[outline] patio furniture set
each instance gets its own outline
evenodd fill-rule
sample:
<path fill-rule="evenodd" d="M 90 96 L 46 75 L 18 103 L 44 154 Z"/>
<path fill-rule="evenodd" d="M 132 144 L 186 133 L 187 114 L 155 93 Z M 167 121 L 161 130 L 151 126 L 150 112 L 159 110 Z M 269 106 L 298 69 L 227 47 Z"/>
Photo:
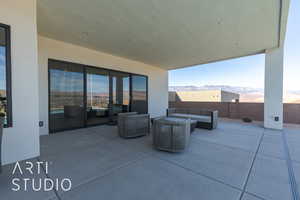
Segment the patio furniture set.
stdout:
<path fill-rule="evenodd" d="M 121 113 L 118 116 L 118 133 L 120 137 L 125 138 L 133 138 L 150 134 L 151 126 L 151 120 L 152 122 L 152 129 L 153 145 L 156 149 L 164 151 L 175 152 L 181 152 L 185 150 L 189 143 L 190 133 L 191 135 L 195 128 L 202 128 L 211 130 L 217 128 L 218 120 L 218 111 L 211 111 L 205 110 L 197 111 L 198 114 L 191 114 L 191 110 L 185 109 L 186 110 L 173 108 L 167 110 L 167 116 L 158 117 L 150 120 L 150 114 L 139 114 L 135 112 Z"/>
<path fill-rule="evenodd" d="M 175 152 L 181 152 L 185 150 L 189 143 L 190 134 L 194 131 L 195 128 L 202 128 L 211 130 L 217 128 L 218 116 L 218 111 L 206 111 L 202 110 L 197 112 L 197 114 L 193 114 L 192 110 L 171 108 L 172 109 L 167 109 L 167 116 L 164 116 L 151 119 L 149 114 L 139 114 L 136 112 L 131 112 L 119 113 L 117 121 L 118 129 L 118 133 L 120 137 L 125 138 L 134 138 L 150 134 L 152 124 L 153 145 L 156 149 L 164 151 Z M 4 118 L 0 118 L 0 174 L 1 172 L 1 148 L 2 130 Z M 68 106 L 67 111 L 68 116 L 74 116 L 78 114 L 78 110 Z"/>

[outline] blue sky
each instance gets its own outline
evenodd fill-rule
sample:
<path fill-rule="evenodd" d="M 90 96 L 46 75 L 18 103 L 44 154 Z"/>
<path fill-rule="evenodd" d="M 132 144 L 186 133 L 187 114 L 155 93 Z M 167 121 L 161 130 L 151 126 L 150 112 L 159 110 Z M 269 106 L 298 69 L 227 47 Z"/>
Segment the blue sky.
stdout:
<path fill-rule="evenodd" d="M 0 89 L 2 90 L 6 87 L 6 83 L 5 76 L 4 76 L 6 71 L 4 66 L 6 62 L 5 55 L 5 48 L 1 46 L 0 47 Z"/>
<path fill-rule="evenodd" d="M 264 55 L 257 55 L 255 56 L 245 57 L 231 60 L 208 64 L 170 71 L 169 74 L 169 85 L 172 86 L 193 85 L 197 86 L 204 85 L 222 85 L 241 86 L 259 88 L 264 88 Z M 290 12 L 287 30 L 285 49 L 284 83 L 285 90 L 300 90 L 300 13 L 300 0 L 295 0 L 291 2 Z"/>

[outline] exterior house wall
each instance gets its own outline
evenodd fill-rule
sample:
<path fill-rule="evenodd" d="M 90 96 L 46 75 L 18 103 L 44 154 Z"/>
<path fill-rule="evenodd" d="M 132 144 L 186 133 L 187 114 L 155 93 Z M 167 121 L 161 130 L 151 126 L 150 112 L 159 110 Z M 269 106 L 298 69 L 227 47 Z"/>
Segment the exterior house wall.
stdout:
<path fill-rule="evenodd" d="M 169 102 L 173 102 L 177 101 L 177 95 L 175 91 L 170 91 L 168 92 L 169 98 Z"/>
<path fill-rule="evenodd" d="M 201 90 L 199 91 L 169 91 L 169 101 L 173 102 L 177 101 L 190 102 L 235 102 L 236 99 L 239 99 L 240 95 L 235 93 L 223 91 L 221 90 Z"/>
<path fill-rule="evenodd" d="M 17 161 L 39 156 L 39 133 L 38 122 L 39 118 L 38 95 L 38 75 L 37 52 L 37 37 L 36 14 L 36 0 L 28 0 L 24 1 L 16 0 L 7 0 L 1 1 L 0 12 L 0 23 L 10 25 L 11 29 L 11 41 L 12 81 L 12 101 L 13 127 L 4 129 L 2 148 L 3 164 L 7 164 Z"/>
<path fill-rule="evenodd" d="M 240 103 L 218 102 L 173 102 L 169 101 L 169 107 L 180 108 L 186 108 L 193 109 L 193 112 L 197 112 L 197 110 L 204 109 L 219 110 L 219 116 L 221 117 L 235 119 L 241 119 L 245 117 L 251 118 L 256 121 L 264 121 L 264 103 Z M 300 104 L 288 103 L 283 103 L 283 122 L 286 123 L 296 124 L 300 124 Z"/>
<path fill-rule="evenodd" d="M 219 90 L 211 90 L 207 91 L 203 90 L 204 91 L 180 91 L 176 92 L 179 99 L 179 101 L 192 101 L 209 102 L 220 102 L 221 100 L 221 91 Z"/>
<path fill-rule="evenodd" d="M 79 46 L 51 39 L 39 35 L 38 41 L 39 59 L 38 58 L 39 66 L 39 98 L 40 102 L 39 106 L 40 112 L 39 111 L 40 120 L 44 122 L 44 127 L 40 127 L 40 134 L 48 134 L 48 58 L 66 61 L 110 69 L 140 74 L 148 76 L 149 112 L 152 117 L 164 115 L 168 106 L 168 71 L 142 63 L 111 55 Z"/>
<path fill-rule="evenodd" d="M 221 91 L 221 102 L 236 102 L 234 101 L 239 100 L 240 96 L 239 94 L 231 92 L 223 91 Z"/>

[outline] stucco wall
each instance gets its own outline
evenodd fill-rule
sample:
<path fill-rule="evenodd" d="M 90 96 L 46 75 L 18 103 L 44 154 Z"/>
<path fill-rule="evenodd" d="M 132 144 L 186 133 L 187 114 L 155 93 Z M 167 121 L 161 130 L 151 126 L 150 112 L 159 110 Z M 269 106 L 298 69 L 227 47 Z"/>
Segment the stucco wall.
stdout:
<path fill-rule="evenodd" d="M 49 58 L 72 62 L 88 65 L 104 68 L 129 72 L 146 75 L 149 77 L 149 112 L 152 117 L 159 116 L 165 114 L 168 103 L 168 72 L 165 70 L 138 62 L 111 55 L 68 43 L 51 39 L 39 35 L 38 42 L 39 60 L 39 99 L 40 103 L 39 105 L 40 113 L 39 111 L 40 120 L 44 122 L 44 127 L 40 128 L 40 134 L 48 134 L 48 60 Z"/>
<path fill-rule="evenodd" d="M 221 91 L 221 102 L 236 102 L 234 101 L 239 100 L 240 96 L 239 94 L 231 92 L 223 91 Z"/>
<path fill-rule="evenodd" d="M 208 102 L 220 102 L 221 100 L 221 91 L 219 90 L 202 90 L 200 91 L 177 91 L 176 93 L 178 97 L 179 101 L 187 101 L 185 102 L 191 101 Z"/>
<path fill-rule="evenodd" d="M 219 117 L 229 118 L 234 119 L 241 119 L 245 117 L 248 117 L 256 121 L 264 121 L 264 103 L 240 103 L 218 102 L 169 102 L 169 107 L 180 108 L 185 108 L 192 109 L 194 113 L 199 109 L 204 109 L 219 110 Z M 300 115 L 299 117 L 300 109 L 300 104 L 284 103 L 283 108 L 284 113 L 283 118 L 284 123 L 300 124 Z"/>
<path fill-rule="evenodd" d="M 235 99 L 239 99 L 239 94 L 218 90 L 200 90 L 198 91 L 169 91 L 169 101 L 174 102 L 174 101 L 193 102 L 235 102 Z"/>
<path fill-rule="evenodd" d="M 39 140 L 38 117 L 39 113 L 38 108 L 38 76 L 37 53 L 37 40 L 36 17 L 36 0 L 28 0 L 24 1 L 16 0 L 1 0 L 0 13 L 0 22 L 11 26 L 11 40 L 12 48 L 11 52 L 12 60 L 12 100 L 13 122 L 13 127 L 4 129 L 2 153 L 3 159 L 3 164 L 38 156 L 39 154 Z"/>

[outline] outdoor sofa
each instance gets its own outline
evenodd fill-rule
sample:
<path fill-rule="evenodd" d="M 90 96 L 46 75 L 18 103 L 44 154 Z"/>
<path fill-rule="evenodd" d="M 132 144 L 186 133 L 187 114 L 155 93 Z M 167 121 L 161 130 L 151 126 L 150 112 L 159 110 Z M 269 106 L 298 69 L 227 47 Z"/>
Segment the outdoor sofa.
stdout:
<path fill-rule="evenodd" d="M 148 114 L 139 114 L 136 112 L 129 112 L 125 113 L 119 113 L 118 116 L 118 123 L 117 121 L 118 129 L 118 133 L 120 137 L 125 138 L 132 138 L 146 135 L 150 133 L 150 115 Z"/>
<path fill-rule="evenodd" d="M 211 130 L 217 128 L 218 122 L 218 111 L 202 110 L 190 109 L 174 108 L 170 108 L 168 109 L 167 110 L 167 116 L 170 117 L 185 118 L 198 121 L 197 122 L 196 127 L 199 128 L 207 129 Z"/>

